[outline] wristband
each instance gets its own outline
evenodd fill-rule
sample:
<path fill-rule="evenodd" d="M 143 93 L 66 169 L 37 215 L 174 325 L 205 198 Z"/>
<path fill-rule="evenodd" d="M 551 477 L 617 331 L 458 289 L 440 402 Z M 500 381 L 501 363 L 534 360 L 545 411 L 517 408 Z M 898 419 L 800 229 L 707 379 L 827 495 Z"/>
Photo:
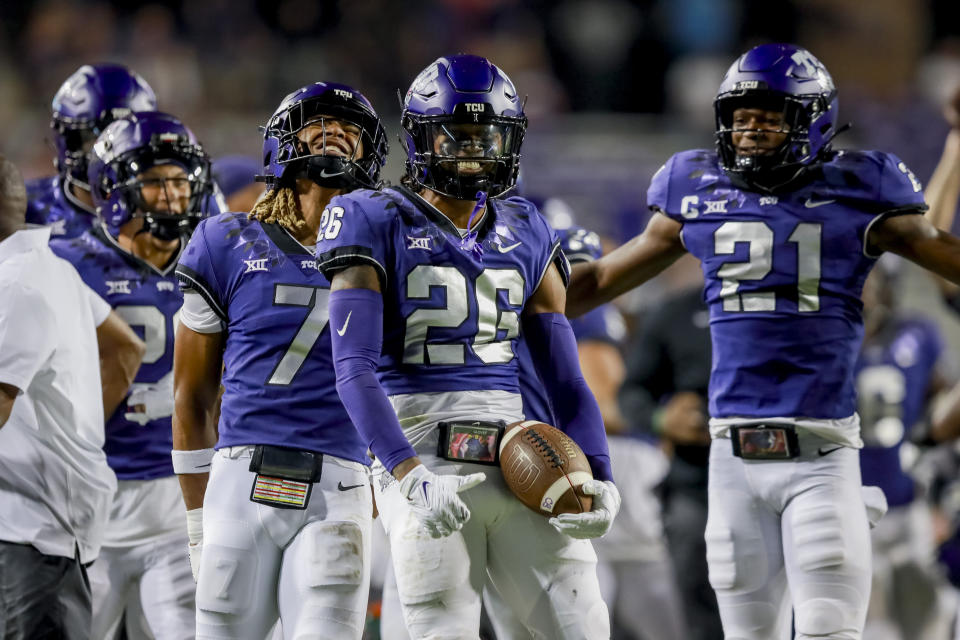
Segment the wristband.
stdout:
<path fill-rule="evenodd" d="M 171 452 L 174 474 L 188 474 L 209 473 L 213 456 L 215 452 L 214 448 L 206 448 L 195 450 L 172 450 Z"/>
<path fill-rule="evenodd" d="M 203 507 L 198 508 L 186 511 L 187 532 L 189 543 L 195 545 L 203 542 L 203 529 L 202 525 L 203 511 Z"/>

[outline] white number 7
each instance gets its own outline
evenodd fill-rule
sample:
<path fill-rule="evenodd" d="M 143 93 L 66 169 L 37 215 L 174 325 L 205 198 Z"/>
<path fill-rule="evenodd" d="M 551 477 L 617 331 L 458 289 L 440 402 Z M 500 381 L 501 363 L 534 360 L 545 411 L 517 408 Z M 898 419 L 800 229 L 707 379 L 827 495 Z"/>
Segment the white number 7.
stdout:
<path fill-rule="evenodd" d="M 282 306 L 286 305 L 309 307 L 310 310 L 283 356 L 273 371 L 266 384 L 273 385 L 289 385 L 300 369 L 329 320 L 328 309 L 330 289 L 300 285 L 276 284 L 273 305 Z"/>

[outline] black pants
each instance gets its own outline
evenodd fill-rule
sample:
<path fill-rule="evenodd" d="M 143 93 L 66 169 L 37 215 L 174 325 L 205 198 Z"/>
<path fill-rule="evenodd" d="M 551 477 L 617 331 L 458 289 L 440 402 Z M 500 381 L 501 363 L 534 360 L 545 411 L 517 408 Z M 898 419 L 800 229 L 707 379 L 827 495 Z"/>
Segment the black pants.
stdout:
<path fill-rule="evenodd" d="M 91 625 L 91 592 L 85 569 L 77 558 L 45 555 L 32 546 L 0 541 L 0 639 L 5 640 L 89 640 Z"/>
<path fill-rule="evenodd" d="M 665 506 L 664 520 L 668 544 L 676 572 L 691 640 L 724 640 L 715 593 L 709 583 L 706 556 L 705 532 L 707 517 L 706 491 L 685 488 L 672 491 L 668 494 Z"/>

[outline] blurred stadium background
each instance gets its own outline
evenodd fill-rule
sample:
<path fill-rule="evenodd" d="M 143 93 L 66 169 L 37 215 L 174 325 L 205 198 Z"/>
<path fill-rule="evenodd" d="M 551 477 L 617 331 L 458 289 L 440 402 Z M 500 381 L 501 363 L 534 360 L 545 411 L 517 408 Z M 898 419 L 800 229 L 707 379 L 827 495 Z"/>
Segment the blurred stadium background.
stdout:
<path fill-rule="evenodd" d="M 146 2 L 4 2 L 0 8 L 0 115 L 7 124 L 3 148 L 29 178 L 50 173 L 49 102 L 60 83 L 83 62 L 120 61 L 139 71 L 157 92 L 161 108 L 183 118 L 213 155 L 259 152 L 258 125 L 263 124 L 283 96 L 308 82 L 330 79 L 352 84 L 368 95 L 392 133 L 392 152 L 385 176 L 396 180 L 403 168 L 395 133 L 399 115 L 397 90 L 404 91 L 417 72 L 441 54 L 467 52 L 488 56 L 510 74 L 527 101 L 531 122 L 524 149 L 526 182 L 532 192 L 566 198 L 580 222 L 620 242 L 639 230 L 645 218 L 645 191 L 650 175 L 674 150 L 712 144 L 712 98 L 723 72 L 736 55 L 756 43 L 768 40 L 794 41 L 810 49 L 831 69 L 840 91 L 841 120 L 855 123 L 844 144 L 897 152 L 921 179 L 928 177 L 939 156 L 946 125 L 938 110 L 950 90 L 960 83 L 960 4 L 953 0 L 512 0 L 227 0 Z"/>
<path fill-rule="evenodd" d="M 2 150 L 31 178 L 53 173 L 49 102 L 64 79 L 84 62 L 123 62 L 139 72 L 156 89 L 161 109 L 179 116 L 191 127 L 214 158 L 229 154 L 259 155 L 261 138 L 257 130 L 285 95 L 310 81 L 333 80 L 356 86 L 371 99 L 391 134 L 391 155 L 384 177 L 396 181 L 402 173 L 403 159 L 396 134 L 399 118 L 398 90 L 403 92 L 419 70 L 440 55 L 462 52 L 488 56 L 509 74 L 527 101 L 530 124 L 524 146 L 524 178 L 528 194 L 563 199 L 578 223 L 600 232 L 614 246 L 640 231 L 647 218 L 645 196 L 651 175 L 674 151 L 713 145 L 713 97 L 725 69 L 739 53 L 762 41 L 791 41 L 808 48 L 830 68 L 840 92 L 840 121 L 854 124 L 838 145 L 894 151 L 926 182 L 939 158 L 947 128 L 941 107 L 960 84 L 960 3 L 956 0 L 337 0 L 218 0 L 147 2 L 55 1 L 0 2 L 0 121 L 6 122 Z M 945 308 L 932 282 L 910 269 L 900 284 L 900 303 L 937 317 L 956 353 L 960 346 L 960 320 Z M 672 289 L 699 277 L 690 260 L 622 300 L 629 320 Z"/>

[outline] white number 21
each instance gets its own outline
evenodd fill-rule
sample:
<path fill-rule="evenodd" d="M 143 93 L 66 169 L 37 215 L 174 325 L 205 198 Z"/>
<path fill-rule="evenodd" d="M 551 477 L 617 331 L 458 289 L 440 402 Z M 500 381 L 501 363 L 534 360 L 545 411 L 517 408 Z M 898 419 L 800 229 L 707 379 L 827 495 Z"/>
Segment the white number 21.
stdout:
<path fill-rule="evenodd" d="M 721 280 L 721 297 L 723 301 L 723 310 L 729 312 L 775 311 L 776 301 L 774 291 L 739 292 L 741 282 L 747 280 L 761 280 L 772 270 L 774 241 L 774 232 L 766 223 L 759 221 L 729 221 L 721 225 L 714 233 L 714 250 L 717 255 L 734 254 L 737 243 L 748 243 L 749 260 L 745 262 L 727 262 L 718 269 L 717 275 Z M 798 312 L 815 312 L 820 310 L 819 287 L 821 276 L 821 240 L 822 228 L 819 223 L 798 223 L 789 237 L 789 242 L 797 245 L 797 290 Z"/>

